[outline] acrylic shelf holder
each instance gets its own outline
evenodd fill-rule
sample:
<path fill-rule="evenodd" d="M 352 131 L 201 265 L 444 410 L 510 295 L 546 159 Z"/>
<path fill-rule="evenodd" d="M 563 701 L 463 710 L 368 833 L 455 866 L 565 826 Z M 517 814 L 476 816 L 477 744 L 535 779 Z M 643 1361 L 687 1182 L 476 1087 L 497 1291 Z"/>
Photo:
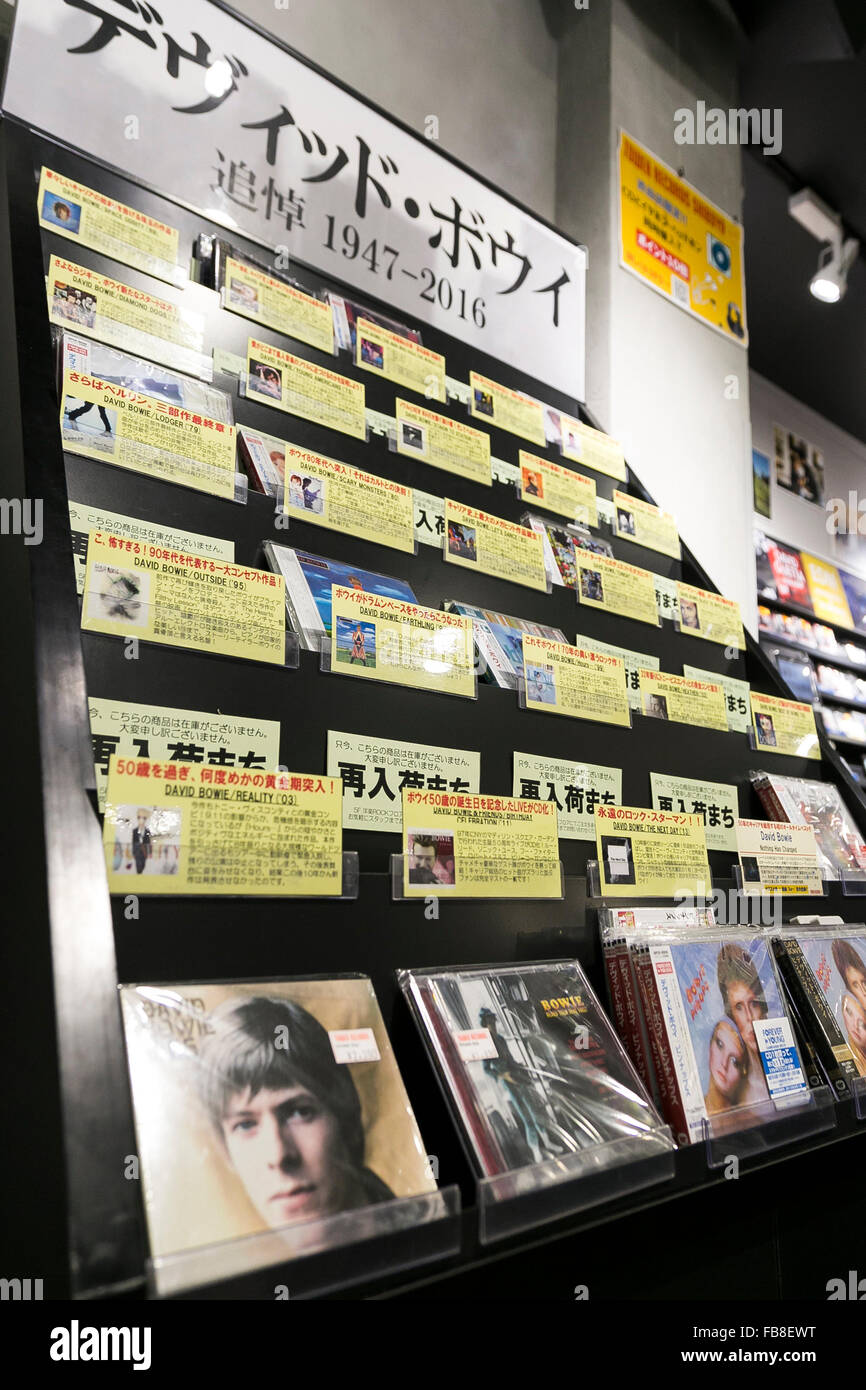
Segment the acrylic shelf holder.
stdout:
<path fill-rule="evenodd" d="M 825 1086 L 807 1092 L 802 1101 L 777 1106 L 771 1100 L 724 1116 L 703 1119 L 701 1125 L 708 1169 L 724 1168 L 733 1158 L 738 1161 L 760 1157 L 781 1146 L 800 1141 L 833 1129 L 837 1123 L 836 1103 L 830 1088 Z"/>
<path fill-rule="evenodd" d="M 309 1222 L 305 1222 L 179 1253 L 162 1255 L 146 1261 L 150 1296 L 203 1298 L 268 1297 L 273 1300 L 322 1296 L 373 1277 L 380 1278 L 459 1254 L 460 1246 L 460 1193 L 455 1185 L 431 1193 L 394 1199 Z M 256 1289 L 242 1291 L 253 1275 Z"/>
<path fill-rule="evenodd" d="M 641 1135 L 629 1135 L 564 1156 L 477 1180 L 479 1239 L 483 1245 L 493 1243 L 546 1223 L 566 1219 L 594 1207 L 672 1179 L 675 1171 L 675 1146 L 668 1126 L 660 1126 Z"/>

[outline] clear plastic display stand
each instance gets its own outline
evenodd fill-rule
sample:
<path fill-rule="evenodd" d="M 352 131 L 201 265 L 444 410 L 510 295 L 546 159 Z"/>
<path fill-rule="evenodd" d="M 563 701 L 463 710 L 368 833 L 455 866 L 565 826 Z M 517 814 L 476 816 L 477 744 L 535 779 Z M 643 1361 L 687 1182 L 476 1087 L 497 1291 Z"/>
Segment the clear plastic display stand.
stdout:
<path fill-rule="evenodd" d="M 195 1297 L 208 1297 L 207 1288 L 271 1268 L 273 1285 L 262 1297 L 295 1299 L 321 1296 L 364 1280 L 384 1278 L 414 1267 L 458 1255 L 461 1237 L 459 1188 L 451 1186 L 429 1194 L 394 1199 L 309 1222 L 304 1222 L 178 1253 L 159 1256 L 147 1261 L 148 1288 L 152 1297 L 168 1298 L 189 1293 Z M 211 1296 L 220 1297 L 218 1289 Z"/>
<path fill-rule="evenodd" d="M 459 857 L 455 857 L 453 868 L 441 877 L 426 867 L 419 868 L 411 864 L 411 855 L 392 854 L 390 858 L 392 902 L 425 902 L 428 897 L 438 897 L 445 901 L 470 901 L 474 902 L 511 900 L 534 901 L 560 901 L 565 897 L 565 875 L 562 861 L 529 861 L 522 863 L 511 858 L 506 860 L 484 859 L 484 872 L 499 882 L 513 881 L 510 890 L 489 894 L 470 892 L 461 889 L 461 866 Z M 527 879 L 541 876 L 557 882 L 557 892 L 527 893 L 520 892 L 521 883 Z M 407 891 L 407 882 L 414 891 Z M 413 882 L 412 874 L 419 875 Z"/>
<path fill-rule="evenodd" d="M 860 870 L 841 870 L 838 879 L 822 879 L 825 896 L 831 889 L 832 885 L 838 883 L 844 896 L 866 896 L 866 875 Z M 756 884 L 754 893 L 749 892 L 748 881 L 744 877 L 740 866 L 735 864 L 732 868 L 732 877 L 734 885 L 737 891 L 752 897 L 763 896 Z M 775 895 L 765 894 L 769 897 Z"/>
<path fill-rule="evenodd" d="M 479 1238 L 482 1244 L 488 1244 L 514 1236 L 539 1225 L 572 1217 L 590 1208 L 670 1180 L 675 1172 L 675 1147 L 669 1127 L 663 1126 L 640 1135 L 629 1135 L 567 1155 L 479 1180 L 477 1187 Z"/>
<path fill-rule="evenodd" d="M 850 1084 L 854 1112 L 858 1121 L 862 1121 L 866 1120 L 866 1076 L 857 1076 Z"/>
<path fill-rule="evenodd" d="M 426 671 L 431 675 L 443 674 L 448 667 L 455 665 L 442 656 L 420 654 L 413 663 L 409 652 L 410 662 L 403 664 L 396 662 L 390 667 L 378 665 L 368 666 L 368 656 L 366 652 L 363 658 L 363 665 L 370 674 L 360 675 L 352 670 L 355 660 L 352 647 L 341 645 L 339 633 L 336 656 L 331 636 L 306 631 L 305 642 L 314 649 L 319 651 L 321 672 L 326 674 L 347 675 L 355 674 L 360 679 L 374 680 L 380 683 L 396 685 L 409 690 L 416 689 L 426 693 L 443 694 L 450 697 L 476 700 L 478 696 L 478 674 L 473 656 L 472 681 L 472 693 L 425 686 L 422 678 L 417 683 L 386 676 L 380 673 L 382 669 L 405 670 L 417 675 Z M 372 659 L 379 662 L 378 656 Z"/>
<path fill-rule="evenodd" d="M 767 1101 L 746 1109 L 740 1108 L 728 1114 L 702 1120 L 702 1136 L 705 1147 L 707 1166 L 711 1169 L 724 1168 L 734 1157 L 738 1160 L 757 1158 L 781 1146 L 801 1141 L 834 1128 L 838 1122 L 834 1096 L 829 1087 L 824 1086 L 807 1092 L 801 1100 L 790 1099 L 787 1103 Z"/>

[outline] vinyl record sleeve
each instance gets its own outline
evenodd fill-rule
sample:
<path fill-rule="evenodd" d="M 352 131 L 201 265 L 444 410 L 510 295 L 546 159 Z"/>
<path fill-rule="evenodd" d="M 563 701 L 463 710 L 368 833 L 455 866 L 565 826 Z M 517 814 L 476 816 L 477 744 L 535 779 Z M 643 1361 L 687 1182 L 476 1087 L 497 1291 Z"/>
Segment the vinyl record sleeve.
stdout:
<path fill-rule="evenodd" d="M 599 1148 L 608 1142 L 631 1137 L 638 1142 L 663 1126 L 576 960 L 518 965 L 400 972 L 400 981 L 456 1116 L 477 1170 L 485 1177 Z"/>
<path fill-rule="evenodd" d="M 82 372 L 93 378 L 134 391 L 165 403 L 225 424 L 234 424 L 231 398 L 227 393 L 214 386 L 92 339 L 65 332 L 59 336 L 57 360 L 59 395 L 63 394 L 63 380 L 67 371 Z"/>
<path fill-rule="evenodd" d="M 370 980 L 362 975 L 277 981 L 121 986 L 120 991 L 151 1256 L 157 1259 L 237 1240 L 237 1272 L 247 1267 L 248 1245 L 240 1238 L 266 1232 L 286 1234 L 280 1258 L 287 1259 L 321 1239 L 327 1218 L 399 1198 L 436 1192 L 421 1139 L 395 1060 Z M 220 1252 L 221 1271 L 232 1263 Z"/>
<path fill-rule="evenodd" d="M 298 633 L 301 646 L 307 650 L 318 651 L 321 638 L 331 633 L 331 596 L 333 585 L 350 588 L 413 604 L 419 602 L 408 583 L 340 561 L 332 560 L 266 540 L 263 547 L 268 564 L 274 572 L 282 575 L 286 582 L 286 604 L 288 617 L 293 630 Z"/>
<path fill-rule="evenodd" d="M 719 929 L 698 939 L 671 934 L 666 941 L 645 935 L 636 950 L 636 967 L 647 1024 L 652 1034 L 653 1060 L 664 1100 L 663 1111 L 682 1145 L 700 1141 L 706 1120 L 717 1130 L 771 1118 L 774 1108 L 801 1102 L 807 1094 L 807 1084 L 767 936 Z"/>

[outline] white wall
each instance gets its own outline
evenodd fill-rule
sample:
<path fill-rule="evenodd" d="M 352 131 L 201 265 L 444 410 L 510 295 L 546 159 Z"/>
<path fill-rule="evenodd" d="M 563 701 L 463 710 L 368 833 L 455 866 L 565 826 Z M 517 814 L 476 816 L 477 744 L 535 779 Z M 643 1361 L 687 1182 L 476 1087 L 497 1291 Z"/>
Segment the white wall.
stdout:
<path fill-rule="evenodd" d="M 751 558 L 751 518 L 748 366 L 745 350 L 684 312 L 618 265 L 618 183 L 613 179 L 611 221 L 614 249 L 610 264 L 611 357 L 609 418 L 602 422 L 624 444 L 626 455 L 658 504 L 675 513 L 682 536 L 723 594 L 740 601 L 747 626 L 756 629 L 756 605 Z M 741 152 L 738 146 L 678 146 L 673 139 L 675 110 L 702 100 L 725 108 L 737 104 L 735 52 L 731 34 L 721 17 L 714 28 L 702 7 L 671 3 L 652 6 L 659 33 L 638 17 L 626 0 L 614 0 L 612 40 L 611 160 L 615 159 L 619 128 L 625 129 L 735 219 L 742 215 Z"/>
<path fill-rule="evenodd" d="M 831 561 L 866 577 L 866 536 L 836 536 L 827 531 L 827 511 L 777 486 L 773 479 L 774 442 L 773 425 L 780 424 L 823 451 L 825 472 L 825 499 L 843 498 L 847 505 L 849 491 L 866 498 L 866 445 L 758 374 L 751 372 L 752 445 L 769 456 L 771 471 L 771 516 L 769 520 L 754 513 L 754 524 L 772 537 Z"/>
<path fill-rule="evenodd" d="M 274 0 L 232 0 L 234 8 L 423 134 L 426 115 L 438 115 L 441 146 L 550 221 L 554 211 L 557 80 L 557 45 L 545 27 L 539 0 L 288 0 L 288 8 L 277 8 Z"/>

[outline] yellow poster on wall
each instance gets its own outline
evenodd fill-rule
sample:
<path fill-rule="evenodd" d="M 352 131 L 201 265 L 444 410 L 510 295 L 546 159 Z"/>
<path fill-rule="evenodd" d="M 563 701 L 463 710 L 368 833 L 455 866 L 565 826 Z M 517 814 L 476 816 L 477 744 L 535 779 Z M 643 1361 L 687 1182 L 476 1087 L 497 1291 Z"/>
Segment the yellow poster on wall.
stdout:
<path fill-rule="evenodd" d="M 562 878 L 559 854 L 557 810 L 553 802 L 403 788 L 403 895 L 423 897 L 444 894 L 470 897 L 561 898 Z"/>
<path fill-rule="evenodd" d="M 285 582 L 282 576 L 137 540 L 90 531 L 81 621 L 84 630 L 282 665 L 285 661 Z"/>
<path fill-rule="evenodd" d="M 358 590 L 332 585 L 332 670 L 370 680 L 396 683 L 419 689 L 476 698 L 472 620 L 453 613 L 430 609 Z"/>
<path fill-rule="evenodd" d="M 521 499 L 541 508 L 593 527 L 598 525 L 596 482 L 573 470 L 539 457 L 527 451 L 519 450 Z"/>
<path fill-rule="evenodd" d="M 334 352 L 334 336 L 331 306 L 313 297 L 251 265 L 231 257 L 226 257 L 223 305 L 231 311 L 265 325 L 327 353 Z"/>
<path fill-rule="evenodd" d="M 512 389 L 486 378 L 475 372 L 470 372 L 470 414 L 476 418 L 523 437 L 540 446 L 545 444 L 544 412 L 540 403 Z"/>
<path fill-rule="evenodd" d="M 111 893 L 337 896 L 342 893 L 342 786 L 339 779 L 278 771 L 230 769 L 151 759 L 112 757 L 109 764 L 103 843 Z"/>
<path fill-rule="evenodd" d="M 821 756 L 813 708 L 808 704 L 762 694 L 753 690 L 750 695 L 755 746 L 762 751 L 820 760 Z"/>
<path fill-rule="evenodd" d="M 805 552 L 801 552 L 800 558 L 806 578 L 816 617 L 825 622 L 843 625 L 851 628 L 855 626 L 838 571 L 835 566 Z"/>
<path fill-rule="evenodd" d="M 288 443 L 284 445 L 285 466 L 284 511 L 299 520 L 355 536 L 411 553 L 415 550 L 413 489 Z"/>
<path fill-rule="evenodd" d="M 625 684 L 624 664 L 620 659 L 584 648 L 570 646 L 526 633 L 523 637 L 523 672 L 526 708 L 551 712 L 628 727 L 632 724 Z"/>
<path fill-rule="evenodd" d="M 619 143 L 620 264 L 661 294 L 726 337 L 748 347 L 746 318 L 742 227 L 669 167 L 623 131 Z M 703 103 L 699 102 L 695 120 L 702 117 Z"/>
<path fill-rule="evenodd" d="M 711 885 L 705 830 L 702 816 L 620 806 L 597 805 L 595 809 L 596 833 L 600 889 L 602 896 L 621 897 L 649 896 L 654 897 L 705 896 Z"/>
<path fill-rule="evenodd" d="M 384 377 L 431 400 L 446 402 L 444 356 L 381 326 L 359 317 L 356 326 L 356 348 L 355 365 Z"/>
<path fill-rule="evenodd" d="M 488 486 L 492 485 L 490 438 L 488 434 L 450 418 L 398 398 L 395 403 L 397 452 L 420 460 L 433 466 Z"/>
<path fill-rule="evenodd" d="M 538 590 L 547 591 L 548 585 L 544 562 L 543 537 L 533 530 L 445 498 L 446 541 L 444 556 L 446 561 L 467 567 Z"/>
<path fill-rule="evenodd" d="M 571 461 L 578 462 L 596 471 L 624 482 L 628 476 L 622 446 L 603 432 L 561 412 L 560 417 L 561 451 L 563 456 Z"/>
<path fill-rule="evenodd" d="M 250 338 L 248 342 L 247 367 L 247 392 L 251 397 L 263 400 L 275 407 L 316 423 L 361 439 L 366 438 L 365 392 L 363 384 L 270 345 Z"/>
<path fill-rule="evenodd" d="M 179 233 L 177 229 L 43 166 L 41 171 L 38 195 L 39 224 L 44 229 L 171 283 L 184 284 L 188 277 L 178 264 Z"/>

